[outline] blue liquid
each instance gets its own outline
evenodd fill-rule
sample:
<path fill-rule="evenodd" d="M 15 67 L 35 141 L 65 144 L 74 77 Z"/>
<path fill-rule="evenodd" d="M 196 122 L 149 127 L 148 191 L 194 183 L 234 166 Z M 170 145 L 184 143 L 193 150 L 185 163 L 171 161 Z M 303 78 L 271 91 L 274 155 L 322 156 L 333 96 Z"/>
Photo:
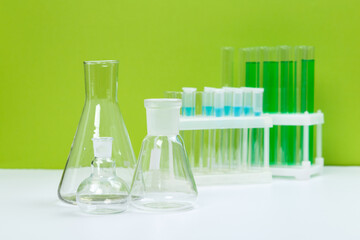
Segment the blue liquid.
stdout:
<path fill-rule="evenodd" d="M 211 106 L 204 106 L 203 108 L 202 106 L 203 115 L 208 116 L 212 116 L 213 114 L 213 107 Z"/>
<path fill-rule="evenodd" d="M 222 117 L 224 112 L 224 109 L 222 108 L 215 108 L 215 116 L 218 117 Z"/>
<path fill-rule="evenodd" d="M 252 107 L 245 106 L 244 109 L 244 114 L 245 116 L 249 116 L 251 112 L 252 108 Z"/>
<path fill-rule="evenodd" d="M 261 116 L 261 112 L 254 112 L 254 115 L 257 116 Z"/>
<path fill-rule="evenodd" d="M 233 107 L 233 112 L 234 116 L 238 117 L 242 115 L 242 107 Z"/>
<path fill-rule="evenodd" d="M 229 116 L 231 112 L 231 108 L 233 107 L 229 106 L 224 106 L 224 114 L 225 116 Z"/>
<path fill-rule="evenodd" d="M 182 112 L 184 116 L 194 116 L 195 114 L 195 108 L 191 107 L 183 107 L 182 110 L 183 108 Z"/>

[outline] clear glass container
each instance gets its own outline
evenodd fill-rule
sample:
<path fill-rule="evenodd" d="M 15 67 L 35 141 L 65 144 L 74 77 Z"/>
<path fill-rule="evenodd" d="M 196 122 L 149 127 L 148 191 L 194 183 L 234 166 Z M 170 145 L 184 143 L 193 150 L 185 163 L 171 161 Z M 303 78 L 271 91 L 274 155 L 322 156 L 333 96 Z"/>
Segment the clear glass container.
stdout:
<path fill-rule="evenodd" d="M 99 138 L 93 138 L 94 152 L 95 157 L 91 164 L 92 172 L 90 176 L 81 182 L 78 188 L 76 196 L 76 201 L 81 210 L 88 213 L 97 214 L 106 214 L 123 212 L 128 208 L 129 188 L 125 181 L 116 175 L 116 163 L 111 159 L 112 151 L 112 138 L 101 137 Z"/>
<path fill-rule="evenodd" d="M 196 186 L 182 139 L 179 134 L 179 123 L 181 99 L 147 99 L 145 102 L 147 117 L 147 125 L 148 133 L 143 142 L 137 166 L 135 172 L 130 195 L 132 203 L 135 207 L 146 210 L 164 211 L 181 210 L 189 209 L 193 207 L 197 197 L 197 190 Z"/>
<path fill-rule="evenodd" d="M 116 165 L 116 172 L 130 187 L 136 163 L 135 157 L 127 130 L 121 113 L 119 108 L 117 96 L 118 80 L 118 61 L 114 60 L 104 60 L 102 61 L 84 61 L 85 75 L 85 103 L 78 127 L 72 144 L 70 152 L 58 189 L 58 195 L 60 199 L 68 203 L 76 204 L 76 192 L 79 185 L 91 172 L 91 164 L 94 154 L 91 138 L 106 137 L 113 137 L 112 148 L 112 159 Z"/>

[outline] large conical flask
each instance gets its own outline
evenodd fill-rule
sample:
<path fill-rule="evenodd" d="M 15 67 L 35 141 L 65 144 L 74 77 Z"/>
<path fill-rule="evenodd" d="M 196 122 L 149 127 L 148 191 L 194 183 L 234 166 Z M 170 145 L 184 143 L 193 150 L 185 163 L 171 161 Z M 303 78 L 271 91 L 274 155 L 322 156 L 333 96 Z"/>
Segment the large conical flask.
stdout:
<path fill-rule="evenodd" d="M 85 73 L 85 103 L 82 114 L 73 142 L 71 149 L 58 189 L 58 195 L 60 199 L 68 203 L 76 204 L 76 192 L 80 183 L 91 174 L 91 164 L 94 154 L 92 138 L 109 137 L 113 137 L 112 150 L 112 158 L 115 162 L 117 176 L 121 177 L 130 186 L 136 162 L 129 136 L 120 111 L 117 98 L 118 76 L 118 61 L 112 60 L 106 60 L 102 61 L 84 61 Z"/>
<path fill-rule="evenodd" d="M 135 207 L 146 210 L 164 211 L 175 210 L 183 210 L 192 208 L 197 197 L 197 189 L 190 166 L 182 139 L 179 133 L 179 123 L 181 99 L 146 99 L 145 103 L 147 118 L 147 127 L 148 133 L 143 142 L 130 193 L 132 203 Z"/>

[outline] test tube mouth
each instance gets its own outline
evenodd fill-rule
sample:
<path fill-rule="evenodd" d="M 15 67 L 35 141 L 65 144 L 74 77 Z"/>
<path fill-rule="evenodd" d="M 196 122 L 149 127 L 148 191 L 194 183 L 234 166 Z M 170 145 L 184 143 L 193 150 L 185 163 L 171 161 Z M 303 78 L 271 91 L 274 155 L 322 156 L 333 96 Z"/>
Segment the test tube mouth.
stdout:
<path fill-rule="evenodd" d="M 111 137 L 95 137 L 90 140 L 94 141 L 111 141 L 114 139 Z"/>
<path fill-rule="evenodd" d="M 86 65 L 95 64 L 110 64 L 112 63 L 115 64 L 120 62 L 117 60 L 92 60 L 90 61 L 84 61 L 85 66 Z"/>
<path fill-rule="evenodd" d="M 180 99 L 166 98 L 163 98 L 159 99 L 145 99 L 144 102 L 145 108 L 156 108 L 160 109 L 167 108 L 180 108 L 182 104 L 182 100 Z"/>
<path fill-rule="evenodd" d="M 217 89 L 216 88 L 210 87 L 204 87 L 204 92 L 211 93 L 209 92 L 213 92 Z"/>
<path fill-rule="evenodd" d="M 195 88 L 188 87 L 184 87 L 182 88 L 183 92 L 188 93 L 192 93 L 197 91 L 197 89 Z"/>

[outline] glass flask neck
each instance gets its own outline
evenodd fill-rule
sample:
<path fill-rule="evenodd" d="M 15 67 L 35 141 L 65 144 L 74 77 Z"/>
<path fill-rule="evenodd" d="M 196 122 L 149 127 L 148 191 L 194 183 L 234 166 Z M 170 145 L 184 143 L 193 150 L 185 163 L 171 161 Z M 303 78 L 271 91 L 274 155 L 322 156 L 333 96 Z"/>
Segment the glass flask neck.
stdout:
<path fill-rule="evenodd" d="M 115 176 L 116 174 L 115 162 L 109 158 L 98 158 L 96 157 L 92 162 L 91 164 L 92 168 L 92 176 L 95 177 L 106 177 Z"/>
<path fill-rule="evenodd" d="M 85 82 L 86 100 L 99 100 L 104 99 L 113 101 L 117 102 L 118 72 L 118 61 L 114 60 L 106 60 L 102 61 L 84 61 L 85 78 Z"/>

